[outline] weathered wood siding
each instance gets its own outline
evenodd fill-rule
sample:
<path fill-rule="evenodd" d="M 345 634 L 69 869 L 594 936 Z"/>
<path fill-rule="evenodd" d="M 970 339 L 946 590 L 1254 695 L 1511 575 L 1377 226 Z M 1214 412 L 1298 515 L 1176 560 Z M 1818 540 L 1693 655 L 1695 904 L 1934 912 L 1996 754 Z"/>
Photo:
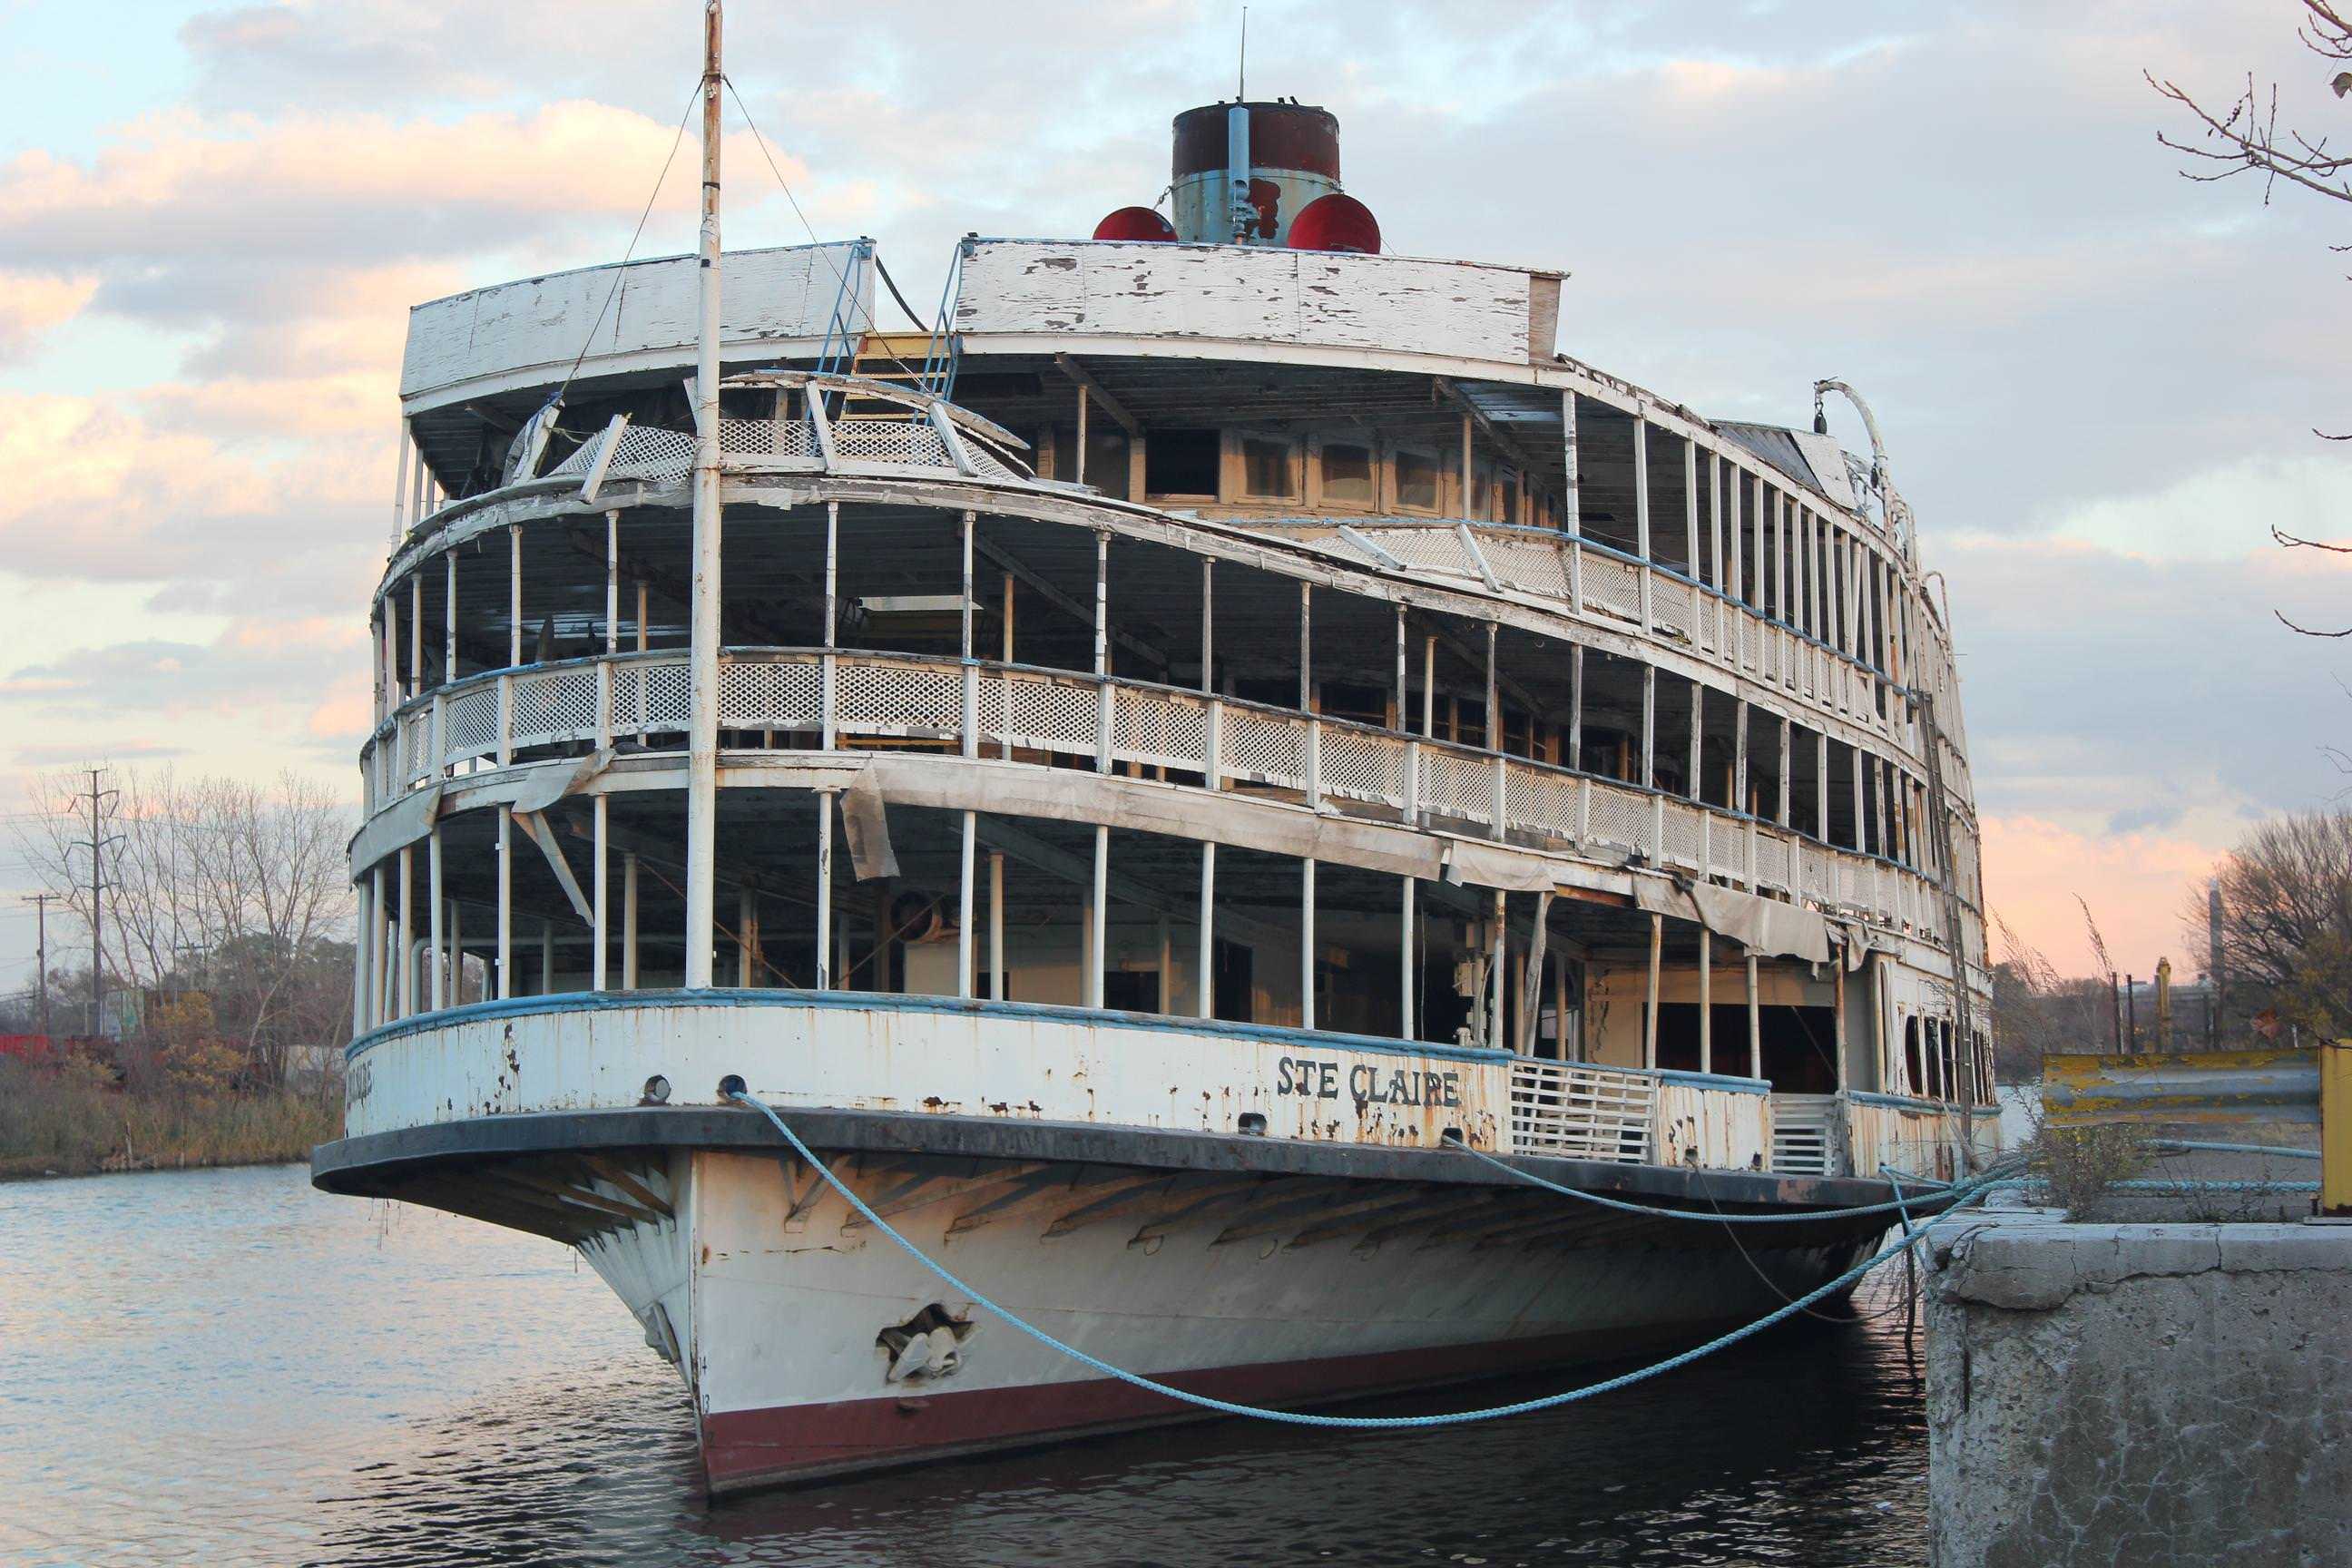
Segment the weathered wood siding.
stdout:
<path fill-rule="evenodd" d="M 587 344 L 583 373 L 592 374 L 604 363 L 638 355 L 690 364 L 698 329 L 697 264 L 692 256 L 631 263 L 614 293 L 615 266 L 591 268 L 483 288 L 416 306 L 412 311 L 401 382 L 403 398 L 430 405 L 433 394 L 539 368 L 557 381 Z M 730 253 L 725 259 L 721 290 L 723 343 L 729 348 L 825 335 L 846 274 L 858 303 L 853 325 L 870 321 L 873 278 L 852 243 Z"/>
<path fill-rule="evenodd" d="M 958 330 L 973 334 L 1049 334 L 1178 337 L 1301 344 L 1527 363 L 1532 337 L 1549 337 L 1553 323 L 1533 321 L 1535 274 L 1509 268 L 1376 256 L 1155 243 L 990 241 L 979 243 L 963 263 L 955 310 Z"/>

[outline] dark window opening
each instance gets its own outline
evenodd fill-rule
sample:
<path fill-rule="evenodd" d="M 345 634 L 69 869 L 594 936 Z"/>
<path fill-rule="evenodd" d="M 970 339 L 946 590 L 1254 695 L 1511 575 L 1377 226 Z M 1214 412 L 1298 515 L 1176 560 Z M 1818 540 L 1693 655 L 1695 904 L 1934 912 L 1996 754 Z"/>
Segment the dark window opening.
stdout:
<path fill-rule="evenodd" d="M 1214 429 L 1150 431 L 1146 441 L 1146 488 L 1150 494 L 1213 496 L 1218 495 L 1221 461 L 1221 437 Z"/>

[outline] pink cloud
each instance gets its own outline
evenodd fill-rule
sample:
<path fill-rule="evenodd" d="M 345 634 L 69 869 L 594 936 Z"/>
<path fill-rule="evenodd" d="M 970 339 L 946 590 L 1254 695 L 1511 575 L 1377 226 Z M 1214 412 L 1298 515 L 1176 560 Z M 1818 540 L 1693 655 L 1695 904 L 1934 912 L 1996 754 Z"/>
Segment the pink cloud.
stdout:
<path fill-rule="evenodd" d="M 2088 903 L 2115 963 L 2127 973 L 2150 973 L 2159 957 L 2170 955 L 2178 970 L 2194 973 L 2202 967 L 2200 956 L 2188 952 L 2180 928 L 2183 907 L 2209 876 L 2221 848 L 2192 839 L 2151 833 L 2081 833 L 2045 819 L 2021 816 L 1988 817 L 1982 824 L 1985 896 L 1990 905 L 2024 942 L 2044 952 L 2063 973 L 2087 974 L 2097 972 L 2078 898 Z"/>

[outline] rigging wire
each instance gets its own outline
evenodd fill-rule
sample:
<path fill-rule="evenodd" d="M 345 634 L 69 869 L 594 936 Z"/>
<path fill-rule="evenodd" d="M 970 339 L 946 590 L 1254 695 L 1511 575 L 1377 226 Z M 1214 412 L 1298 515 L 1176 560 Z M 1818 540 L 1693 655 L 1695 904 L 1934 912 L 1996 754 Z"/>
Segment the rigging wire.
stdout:
<path fill-rule="evenodd" d="M 611 311 L 626 274 L 626 269 L 674 161 L 700 89 L 698 79 L 694 92 L 690 94 L 681 113 L 670 147 L 646 203 L 602 307 L 587 331 L 580 349 L 555 394 L 550 398 L 547 407 L 559 404 L 575 377 L 607 313 Z"/>
<path fill-rule="evenodd" d="M 834 260 L 827 247 L 821 241 L 781 170 L 748 107 L 730 76 L 720 76 L 772 173 L 814 247 L 823 255 L 840 285 L 843 296 L 850 300 L 865 317 L 867 326 L 877 336 L 885 336 L 872 312 L 855 289 L 850 289 L 845 272 Z M 885 343 L 885 352 L 892 363 L 920 384 L 920 375 Z M 907 304 L 893 284 L 890 290 L 903 309 Z M 908 308 L 909 318 L 919 324 L 921 319 Z M 874 258 L 877 271 L 881 269 L 878 255 Z"/>

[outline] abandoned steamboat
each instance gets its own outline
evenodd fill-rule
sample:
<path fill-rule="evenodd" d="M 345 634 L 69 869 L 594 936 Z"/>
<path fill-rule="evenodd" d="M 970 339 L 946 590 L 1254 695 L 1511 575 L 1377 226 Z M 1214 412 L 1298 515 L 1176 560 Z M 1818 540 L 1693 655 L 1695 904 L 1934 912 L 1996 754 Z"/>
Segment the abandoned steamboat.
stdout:
<path fill-rule="evenodd" d="M 1916 534 L 1878 447 L 1859 460 L 1824 433 L 1821 386 L 1811 429 L 1713 421 L 1558 352 L 1577 319 L 1560 274 L 1385 254 L 1370 211 L 1341 191 L 1336 121 L 1296 101 L 1219 103 L 1178 116 L 1168 208 L 1123 208 L 1087 241 L 965 239 L 929 331 L 879 331 L 870 241 L 719 255 L 716 74 L 706 79 L 704 253 L 486 287 L 414 309 L 403 374 L 399 537 L 372 607 L 377 724 L 361 756 L 368 814 L 350 852 L 362 920 L 345 1136 L 314 1156 L 320 1186 L 441 1206 L 574 1245 L 685 1376 L 714 1492 L 1172 1418 L 1184 1410 L 1063 1359 L 950 1295 L 731 1096 L 748 1088 L 888 1224 L 1013 1311 L 1111 1363 L 1252 1404 L 1291 1404 L 1695 1340 L 1834 1276 L 1876 1238 L 1874 1219 L 1776 1225 L 1753 1239 L 1563 1202 L 1503 1167 L 1633 1201 L 1789 1211 L 1883 1200 L 1896 1176 L 1950 1177 L 1992 1133 L 1974 821 L 1946 612 L 1923 588 Z"/>

